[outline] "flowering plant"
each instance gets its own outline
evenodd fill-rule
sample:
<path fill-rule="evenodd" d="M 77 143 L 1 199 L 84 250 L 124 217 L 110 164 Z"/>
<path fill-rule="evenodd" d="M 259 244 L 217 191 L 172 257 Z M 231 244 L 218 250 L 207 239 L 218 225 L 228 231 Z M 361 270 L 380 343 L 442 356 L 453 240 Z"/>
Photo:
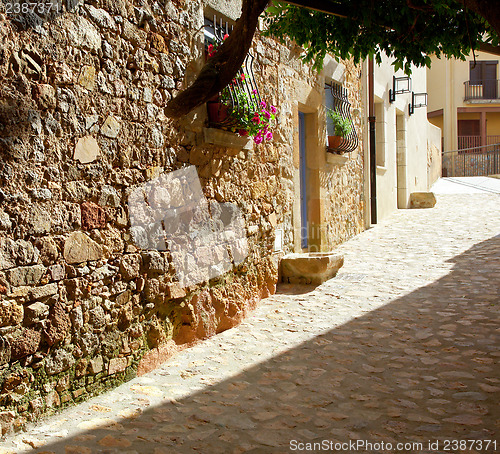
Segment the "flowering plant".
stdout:
<path fill-rule="evenodd" d="M 271 141 L 273 137 L 272 129 L 275 125 L 275 121 L 277 110 L 275 106 L 269 104 L 264 101 L 259 101 L 257 90 L 254 89 L 250 94 L 233 81 L 232 85 L 224 90 L 221 95 L 221 101 L 226 105 L 233 108 L 229 116 L 234 120 L 233 132 L 237 132 L 239 135 L 253 137 L 254 143 L 259 144 L 265 141 Z M 245 74 L 240 74 L 241 81 L 245 80 Z M 234 100 L 232 100 L 229 91 L 232 89 Z"/>
<path fill-rule="evenodd" d="M 219 96 L 219 101 L 228 108 L 230 129 L 242 136 L 246 136 L 253 137 L 254 143 L 259 144 L 265 141 L 270 141 L 274 138 L 271 130 L 275 125 L 277 109 L 272 105 L 260 100 L 256 89 L 250 90 L 250 85 L 247 80 L 248 76 L 241 69 L 239 74 L 234 78 L 230 85 L 223 90 Z M 208 44 L 208 58 L 214 56 L 217 51 L 217 44 Z M 223 39 L 224 40 L 229 36 L 226 34 Z"/>

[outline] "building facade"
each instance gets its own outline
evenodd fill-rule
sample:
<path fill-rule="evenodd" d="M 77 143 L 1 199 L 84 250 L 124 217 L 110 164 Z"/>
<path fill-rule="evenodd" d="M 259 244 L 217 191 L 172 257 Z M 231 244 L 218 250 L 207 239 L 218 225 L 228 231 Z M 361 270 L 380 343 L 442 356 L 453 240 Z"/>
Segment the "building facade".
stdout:
<path fill-rule="evenodd" d="M 399 208 L 404 209 L 409 207 L 411 192 L 427 192 L 441 174 L 440 144 L 440 129 L 427 121 L 425 101 L 427 89 L 425 69 L 413 67 L 411 76 L 407 76 L 401 71 L 395 72 L 391 60 L 384 55 L 381 63 L 373 66 L 373 94 L 375 125 L 376 206 L 378 219 L 382 219 Z M 365 68 L 366 79 L 364 83 L 368 86 L 369 69 Z M 369 140 L 368 136 L 364 136 L 365 143 Z M 365 102 L 369 104 L 370 100 L 366 97 Z"/>
<path fill-rule="evenodd" d="M 301 49 L 292 43 L 282 45 L 257 33 L 252 48 L 254 78 L 262 100 L 278 108 L 273 141 L 260 144 L 232 132 L 209 126 L 205 105 L 176 122 L 164 116 L 163 107 L 176 93 L 188 86 L 205 62 L 206 20 L 216 15 L 229 25 L 240 15 L 238 2 L 188 0 L 150 4 L 130 1 L 110 2 L 104 0 L 88 4 L 66 1 L 62 10 L 29 22 L 0 10 L 0 156 L 0 421 L 2 433 L 95 394 L 155 367 L 178 349 L 236 325 L 259 300 L 275 292 L 280 257 L 289 252 L 326 251 L 362 231 L 366 224 L 364 170 L 362 80 L 359 66 L 329 59 L 320 75 L 300 60 Z M 325 86 L 340 85 L 348 90 L 351 118 L 360 146 L 343 155 L 326 151 Z"/>
<path fill-rule="evenodd" d="M 451 151 L 488 146 L 500 142 L 500 107 L 499 76 L 498 71 L 499 57 L 492 54 L 477 51 L 475 57 L 471 54 L 465 61 L 453 59 L 438 59 L 433 56 L 431 68 L 427 72 L 429 98 L 428 115 L 429 121 L 442 129 L 443 151 Z"/>

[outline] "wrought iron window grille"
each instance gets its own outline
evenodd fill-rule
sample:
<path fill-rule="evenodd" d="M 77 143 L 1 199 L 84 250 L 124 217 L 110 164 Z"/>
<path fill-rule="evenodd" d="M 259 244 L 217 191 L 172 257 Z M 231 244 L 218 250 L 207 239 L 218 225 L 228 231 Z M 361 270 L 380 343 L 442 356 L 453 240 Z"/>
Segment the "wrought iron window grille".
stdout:
<path fill-rule="evenodd" d="M 332 83 L 331 85 L 327 84 L 326 86 L 331 92 L 333 99 L 333 111 L 339 113 L 342 119 L 347 119 L 351 126 L 351 130 L 346 136 L 341 138 L 339 146 L 333 147 L 335 148 L 327 146 L 327 152 L 340 154 L 354 151 L 358 145 L 358 138 L 355 126 L 354 125 L 351 114 L 351 104 L 348 99 L 348 90 L 339 84 Z"/>
<path fill-rule="evenodd" d="M 255 79 L 253 71 L 253 65 L 254 57 L 248 53 L 240 69 L 230 85 L 223 89 L 216 98 L 207 103 L 209 127 L 233 130 L 238 129 L 239 123 L 238 118 L 249 116 L 254 112 L 259 110 L 261 99 Z M 205 51 L 208 59 L 208 51 L 209 45 L 219 46 L 223 43 L 225 34 L 229 35 L 234 28 L 219 18 L 219 22 L 214 14 L 213 21 L 205 17 Z"/>

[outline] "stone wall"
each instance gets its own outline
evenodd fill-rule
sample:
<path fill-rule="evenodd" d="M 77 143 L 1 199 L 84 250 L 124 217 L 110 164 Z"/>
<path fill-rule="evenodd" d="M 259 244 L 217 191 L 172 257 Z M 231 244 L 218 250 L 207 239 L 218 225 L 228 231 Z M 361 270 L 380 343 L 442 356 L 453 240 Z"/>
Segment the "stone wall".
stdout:
<path fill-rule="evenodd" d="M 299 61 L 297 47 L 282 46 L 267 38 L 256 39 L 252 51 L 256 58 L 254 69 L 263 98 L 278 106 L 279 115 L 274 144 L 256 145 L 230 134 L 206 129 L 206 110 L 203 106 L 178 122 L 165 118 L 162 109 L 166 102 L 188 83 L 203 63 L 203 2 L 192 0 L 145 2 L 98 0 L 86 4 L 68 1 L 60 13 L 46 19 L 15 22 L 0 9 L 0 213 L 0 432 L 21 428 L 25 422 L 97 394 L 155 366 L 178 349 L 236 325 L 259 300 L 275 292 L 278 256 L 273 254 L 274 228 L 284 228 L 284 252 L 294 251 L 293 211 L 296 165 L 293 154 L 296 127 L 289 83 L 299 79 L 310 86 L 321 87 L 323 78 Z M 131 236 L 127 201 L 131 191 L 158 176 L 191 165 L 196 166 L 205 198 L 221 203 L 230 201 L 238 206 L 244 218 L 250 253 L 243 263 L 224 275 L 184 288 L 178 282 L 169 251 L 139 249 Z M 355 196 L 338 194 L 331 210 L 337 230 L 335 243 L 358 232 L 343 220 L 362 215 Z M 342 188 L 357 194 L 361 191 L 360 160 L 355 163 L 330 178 L 333 185 L 342 180 Z"/>

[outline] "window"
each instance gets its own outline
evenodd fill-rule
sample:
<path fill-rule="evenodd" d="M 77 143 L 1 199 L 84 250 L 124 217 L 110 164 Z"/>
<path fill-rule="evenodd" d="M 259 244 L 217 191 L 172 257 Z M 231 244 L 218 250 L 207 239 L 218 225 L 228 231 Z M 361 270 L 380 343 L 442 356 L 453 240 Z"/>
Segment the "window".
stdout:
<path fill-rule="evenodd" d="M 339 153 L 354 151 L 358 144 L 358 138 L 351 116 L 351 105 L 348 99 L 348 91 L 340 84 L 333 82 L 329 83 L 325 83 L 325 108 L 326 110 L 330 109 L 339 114 L 342 119 L 350 125 L 350 132 L 344 136 L 340 142 L 340 145 L 334 144 L 333 149 L 331 144 L 327 146 L 327 151 Z M 335 129 L 333 120 L 328 116 L 326 117 L 327 137 L 335 136 Z"/>
<path fill-rule="evenodd" d="M 475 64 L 472 60 L 470 63 L 470 79 L 471 83 L 477 84 L 481 84 L 485 80 L 497 80 L 497 61 L 477 61 Z"/>
<path fill-rule="evenodd" d="M 328 109 L 335 110 L 335 106 L 334 99 L 332 92 L 332 84 L 325 84 L 325 108 Z M 327 132 L 327 136 L 331 136 L 335 135 L 334 130 L 333 122 L 332 119 L 327 116 L 326 118 Z"/>
<path fill-rule="evenodd" d="M 474 88 L 475 98 L 492 99 L 498 99 L 497 67 L 498 61 L 478 61 L 476 62 L 470 61 L 470 85 L 476 87 L 483 87 L 480 89 Z"/>

